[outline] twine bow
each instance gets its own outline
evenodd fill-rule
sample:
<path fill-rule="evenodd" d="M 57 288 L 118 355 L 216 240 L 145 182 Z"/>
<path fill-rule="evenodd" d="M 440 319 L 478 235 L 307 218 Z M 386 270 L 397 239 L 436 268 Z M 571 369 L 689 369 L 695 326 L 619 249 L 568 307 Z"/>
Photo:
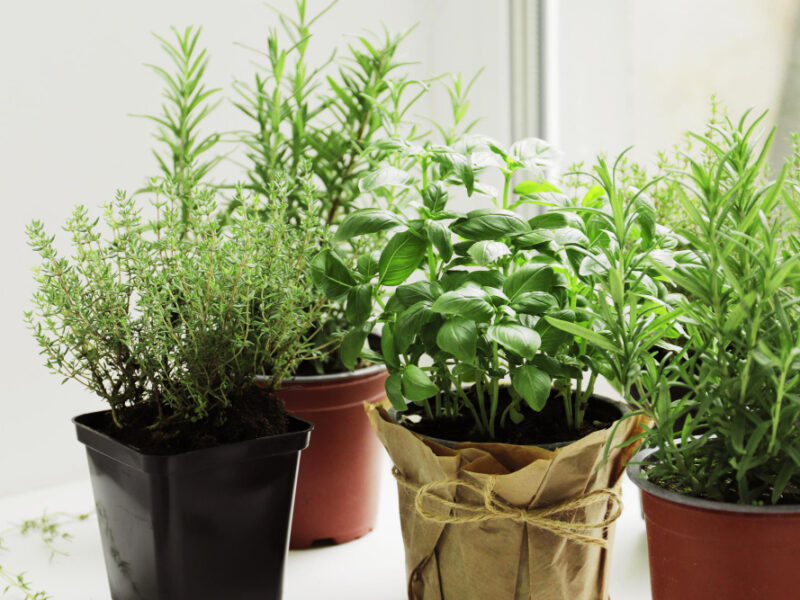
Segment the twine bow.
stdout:
<path fill-rule="evenodd" d="M 449 524 L 482 522 L 494 519 L 509 519 L 515 522 L 531 525 L 579 543 L 607 547 L 607 540 L 603 537 L 598 537 L 590 534 L 599 529 L 605 529 L 619 518 L 623 507 L 621 498 L 617 490 L 607 489 L 594 490 L 585 495 L 571 499 L 546 507 L 531 509 L 515 506 L 505 501 L 494 492 L 496 477 L 490 475 L 485 486 L 461 479 L 436 481 L 425 484 L 419 484 L 409 481 L 397 468 L 393 468 L 392 473 L 399 483 L 415 493 L 415 506 L 417 513 L 427 520 L 438 523 Z M 611 504 L 612 508 L 609 514 L 601 520 L 594 522 L 577 522 L 565 521 L 555 517 L 561 514 L 590 506 L 598 503 Z M 438 489 L 456 489 L 460 487 L 468 489 L 483 497 L 483 504 L 471 504 L 440 497 L 433 492 Z M 458 515 L 452 513 L 444 515 L 431 512 L 425 506 L 426 500 L 435 502 L 446 508 L 459 510 Z"/>

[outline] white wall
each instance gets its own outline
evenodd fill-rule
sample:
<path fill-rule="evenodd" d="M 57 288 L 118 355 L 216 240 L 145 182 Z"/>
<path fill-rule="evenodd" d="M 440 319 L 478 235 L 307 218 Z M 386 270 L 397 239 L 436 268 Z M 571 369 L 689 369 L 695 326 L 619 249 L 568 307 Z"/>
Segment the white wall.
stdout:
<path fill-rule="evenodd" d="M 565 153 L 565 165 L 577 160 L 591 160 L 600 151 L 616 153 L 633 144 L 636 157 L 647 158 L 660 149 L 669 149 L 688 128 L 701 128 L 709 112 L 709 98 L 714 92 L 729 105 L 733 116 L 748 108 L 771 109 L 771 123 L 777 119 L 792 46 L 796 37 L 795 22 L 799 2 L 790 0 L 559 0 L 560 67 L 558 72 L 560 104 L 559 141 Z M 800 123 L 784 123 L 781 136 L 800 127 Z"/>
<path fill-rule="evenodd" d="M 166 33 L 170 25 L 203 25 L 205 43 L 211 50 L 210 81 L 226 87 L 234 75 L 247 76 L 250 55 L 231 42 L 259 45 L 275 18 L 260 0 L 139 0 L 135 2 L 32 0 L 5 5 L 0 25 L 0 176 L 3 211 L 0 221 L 0 256 L 3 280 L 0 295 L 0 496 L 86 475 L 82 449 L 75 440 L 70 417 L 103 406 L 76 384 L 63 385 L 42 367 L 35 346 L 21 320 L 33 288 L 30 271 L 35 259 L 25 242 L 24 227 L 33 218 L 43 218 L 51 231 L 57 231 L 76 202 L 97 208 L 119 188 L 136 189 L 155 168 L 150 153 L 150 126 L 126 115 L 157 110 L 161 83 L 141 63 L 164 60 L 149 32 Z M 471 74 L 483 64 L 486 68 L 472 101 L 475 113 L 486 115 L 480 131 L 509 142 L 508 17 L 506 3 L 477 0 L 384 0 L 342 0 L 321 22 L 310 53 L 320 58 L 329 54 L 331 45 L 365 29 L 378 30 L 383 22 L 394 31 L 422 22 L 405 46 L 408 60 L 421 61 L 420 76 L 463 70 Z M 441 96 L 418 109 L 434 118 L 444 118 L 448 107 Z M 224 106 L 215 117 L 220 129 L 231 129 L 238 123 L 235 110 Z M 283 10 L 291 10 L 291 0 L 273 2 Z M 328 1 L 308 0 L 313 9 L 322 8 Z"/>

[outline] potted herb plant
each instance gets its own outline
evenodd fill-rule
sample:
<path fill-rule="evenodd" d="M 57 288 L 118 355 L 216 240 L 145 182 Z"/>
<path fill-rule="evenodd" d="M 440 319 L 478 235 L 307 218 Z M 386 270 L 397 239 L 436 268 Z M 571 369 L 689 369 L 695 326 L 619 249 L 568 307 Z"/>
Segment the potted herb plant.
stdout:
<path fill-rule="evenodd" d="M 152 187 L 158 191 L 150 205 L 152 221 L 143 216 L 144 208 L 121 192 L 106 207 L 102 226 L 84 207 L 77 207 L 65 228 L 71 239 L 73 256 L 62 256 L 40 221 L 28 226 L 29 243 L 40 256 L 33 310 L 25 315 L 50 370 L 82 384 L 109 404 L 108 410 L 75 417 L 78 439 L 86 445 L 112 597 L 121 600 L 280 599 L 299 452 L 307 446 L 311 423 L 287 414 L 275 392 L 282 380 L 312 348 L 305 335 L 314 317 L 309 265 L 319 246 L 318 224 L 306 220 L 297 228 L 286 223 L 286 199 L 274 193 L 269 199 L 237 192 L 240 206 L 221 230 L 213 191 L 199 187 L 179 189 L 170 181 Z M 273 375 L 269 388 L 258 387 L 252 378 L 266 364 Z M 183 218 L 188 205 L 192 218 Z"/>
<path fill-rule="evenodd" d="M 609 342 L 588 330 L 570 328 L 595 319 L 587 307 L 585 277 L 608 275 L 594 264 L 603 261 L 603 251 L 619 259 L 620 238 L 635 267 L 624 270 L 631 304 L 655 314 L 668 311 L 660 299 L 634 295 L 644 256 L 661 241 L 652 221 L 652 207 L 639 196 L 619 193 L 604 163 L 600 164 L 601 185 L 588 188 L 577 201 L 543 179 L 547 148 L 539 140 L 523 140 L 506 151 L 490 140 L 474 137 L 454 147 L 396 141 L 394 149 L 414 167 L 385 185 L 417 200 L 417 214 L 408 218 L 363 208 L 344 219 L 336 234 L 340 239 L 387 230 L 391 235 L 378 259 L 345 276 L 343 266 L 317 271 L 318 285 L 331 291 L 347 279 L 352 289 L 369 289 L 381 310 L 376 322 L 382 325 L 381 351 L 389 372 L 385 390 L 397 414 L 374 408 L 368 413 L 395 465 L 410 598 L 472 599 L 535 597 L 545 592 L 552 597 L 576 599 L 607 598 L 609 532 L 621 508 L 617 485 L 633 446 L 619 447 L 638 435 L 639 416 L 618 424 L 623 410 L 593 393 L 597 372 L 610 373 Z M 453 209 L 452 197 L 464 193 L 487 198 L 486 206 L 463 214 Z M 526 203 L 558 204 L 559 210 L 524 219 L 513 210 Z M 661 337 L 667 330 L 658 319 L 641 328 L 642 336 Z M 525 170 L 535 177 L 512 188 L 512 178 Z M 368 306 L 364 305 L 361 333 L 372 330 Z M 573 204 L 592 214 L 584 221 Z M 502 188 L 489 185 L 493 174 Z M 386 301 L 380 290 L 391 290 Z"/>
<path fill-rule="evenodd" d="M 800 440 L 796 428 L 800 416 L 798 368 L 800 319 L 800 267 L 797 232 L 800 219 L 796 180 L 787 165 L 770 179 L 765 165 L 774 131 L 763 142 L 757 139 L 762 118 L 750 119 L 747 114 L 735 124 L 726 118 L 716 129 L 715 140 L 698 134 L 693 137 L 706 148 L 707 160 L 688 159 L 689 170 L 675 174 L 687 221 L 680 231 L 687 243 L 688 260 L 661 265 L 663 270 L 688 296 L 680 308 L 686 332 L 684 350 L 659 367 L 654 394 L 644 395 L 639 407 L 653 422 L 643 437 L 647 450 L 628 468 L 629 475 L 643 491 L 653 599 L 729 597 L 771 600 L 797 596 L 794 559 L 800 549 Z M 669 387 L 677 383 L 686 386 L 690 392 L 678 402 L 669 402 Z"/>
<path fill-rule="evenodd" d="M 323 222 L 334 227 L 359 206 L 369 206 L 388 216 L 398 210 L 391 198 L 374 192 L 383 180 L 393 178 L 401 167 L 378 141 L 391 135 L 413 140 L 422 134 L 409 115 L 416 102 L 427 92 L 427 84 L 410 78 L 397 54 L 407 34 L 357 37 L 338 60 L 338 68 L 325 70 L 330 64 L 311 65 L 305 53 L 313 39 L 312 26 L 332 5 L 311 16 L 305 0 L 296 1 L 296 15 L 279 15 L 282 29 L 270 31 L 264 52 L 259 52 L 262 64 L 249 82 L 237 81 L 238 106 L 253 126 L 241 135 L 247 156 L 250 188 L 264 193 L 277 175 L 287 175 L 291 183 L 305 171 L 309 171 L 317 188 L 315 194 L 323 206 Z M 345 279 L 341 286 L 328 288 L 328 307 L 314 327 L 319 356 L 301 364 L 296 374 L 285 382 L 279 394 L 291 412 L 315 422 L 315 434 L 300 466 L 291 548 L 305 548 L 316 544 L 343 543 L 362 536 L 373 529 L 377 512 L 380 475 L 380 445 L 363 410 L 363 403 L 383 400 L 386 369 L 370 352 L 362 353 L 362 346 L 378 348 L 377 336 L 357 326 L 353 334 L 344 313 L 362 316 L 372 296 L 367 288 L 352 288 Z M 322 254 L 316 267 L 343 270 L 368 265 L 385 240 L 378 238 L 341 239 L 335 252 Z M 288 215 L 291 221 L 304 218 L 309 208 L 302 185 L 290 185 Z M 463 120 L 466 106 L 459 80 L 454 90 L 454 106 Z"/>

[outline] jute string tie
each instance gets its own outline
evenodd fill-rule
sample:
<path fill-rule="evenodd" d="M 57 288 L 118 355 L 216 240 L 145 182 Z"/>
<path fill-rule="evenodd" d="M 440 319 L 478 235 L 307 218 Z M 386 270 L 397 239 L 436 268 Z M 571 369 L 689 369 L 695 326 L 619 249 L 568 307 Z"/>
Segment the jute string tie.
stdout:
<path fill-rule="evenodd" d="M 620 517 L 623 506 L 620 494 L 616 490 L 608 489 L 595 490 L 584 495 L 545 507 L 532 509 L 514 506 L 495 494 L 496 476 L 490 476 L 485 486 L 459 479 L 436 481 L 425 484 L 418 484 L 408 480 L 396 467 L 391 471 L 400 484 L 415 493 L 415 508 L 418 514 L 429 521 L 445 524 L 474 523 L 497 519 L 509 519 L 515 522 L 534 526 L 579 543 L 607 547 L 606 537 L 590 535 L 600 529 L 605 529 Z M 606 518 L 593 522 L 570 522 L 555 517 L 599 503 L 610 505 Z M 455 492 L 459 487 L 470 490 L 483 497 L 483 504 L 471 504 L 461 501 L 448 499 L 435 494 L 435 490 L 451 490 Z M 452 510 L 449 514 L 431 512 L 425 505 L 427 501 Z"/>

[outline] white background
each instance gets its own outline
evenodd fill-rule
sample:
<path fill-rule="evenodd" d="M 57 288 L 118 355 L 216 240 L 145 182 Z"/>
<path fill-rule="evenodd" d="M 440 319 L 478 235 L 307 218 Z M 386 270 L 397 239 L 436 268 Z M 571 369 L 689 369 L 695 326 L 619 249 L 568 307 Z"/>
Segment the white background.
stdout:
<path fill-rule="evenodd" d="M 259 0 L 139 0 L 135 2 L 32 0 L 17 2 L 0 0 L 0 180 L 3 210 L 0 229 L 0 496 L 76 479 L 86 473 L 81 447 L 75 442 L 70 417 L 102 406 L 76 385 L 63 385 L 43 368 L 21 318 L 32 289 L 30 270 L 35 257 L 25 244 L 24 225 L 34 218 L 43 218 L 53 232 L 59 228 L 76 202 L 97 208 L 119 188 L 136 189 L 153 170 L 149 124 L 126 115 L 158 110 L 160 83 L 141 63 L 163 60 L 150 32 L 167 33 L 170 25 L 201 24 L 212 56 L 209 82 L 228 88 L 233 76 L 247 77 L 249 54 L 233 45 L 234 41 L 258 46 L 275 17 Z M 790 52 L 795 39 L 796 0 L 557 0 L 558 95 L 556 138 L 564 153 L 564 164 L 635 144 L 641 156 L 676 142 L 682 129 L 701 125 L 710 93 L 717 92 L 737 110 L 750 106 L 778 108 L 785 101 L 784 82 L 791 73 Z M 421 61 L 419 76 L 487 67 L 473 95 L 473 112 L 486 117 L 478 130 L 507 143 L 513 138 L 510 128 L 508 5 L 504 0 L 343 0 L 318 26 L 311 53 L 318 58 L 329 55 L 331 45 L 365 29 L 378 30 L 383 22 L 393 31 L 421 23 L 405 45 L 407 59 Z M 216 126 L 231 130 L 238 122 L 234 108 L 225 105 L 216 116 Z M 446 116 L 446 102 L 441 97 L 419 109 L 435 119 Z M 322 0 L 308 0 L 313 8 L 324 6 Z M 280 0 L 276 5 L 289 10 L 289 0 Z"/>

